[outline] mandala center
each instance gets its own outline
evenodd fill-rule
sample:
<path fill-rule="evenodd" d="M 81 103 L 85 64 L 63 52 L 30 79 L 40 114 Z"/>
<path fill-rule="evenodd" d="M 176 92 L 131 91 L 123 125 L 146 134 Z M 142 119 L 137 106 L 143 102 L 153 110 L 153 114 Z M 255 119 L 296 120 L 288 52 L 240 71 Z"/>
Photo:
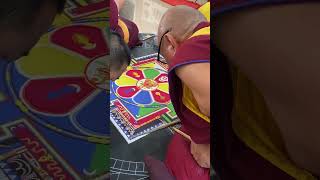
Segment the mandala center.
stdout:
<path fill-rule="evenodd" d="M 139 80 L 137 83 L 137 87 L 138 87 L 143 90 L 150 91 L 156 90 L 158 87 L 158 83 L 155 81 L 151 79 L 141 79 L 143 80 Z"/>

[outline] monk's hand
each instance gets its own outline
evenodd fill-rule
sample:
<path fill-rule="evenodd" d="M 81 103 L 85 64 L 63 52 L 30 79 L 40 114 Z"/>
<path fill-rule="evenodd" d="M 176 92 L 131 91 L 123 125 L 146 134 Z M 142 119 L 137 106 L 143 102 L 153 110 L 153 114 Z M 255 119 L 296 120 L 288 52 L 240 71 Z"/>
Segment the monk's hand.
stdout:
<path fill-rule="evenodd" d="M 195 142 L 191 141 L 191 153 L 193 156 L 193 157 L 199 165 L 200 166 L 204 168 L 210 168 L 210 144 L 196 144 Z"/>

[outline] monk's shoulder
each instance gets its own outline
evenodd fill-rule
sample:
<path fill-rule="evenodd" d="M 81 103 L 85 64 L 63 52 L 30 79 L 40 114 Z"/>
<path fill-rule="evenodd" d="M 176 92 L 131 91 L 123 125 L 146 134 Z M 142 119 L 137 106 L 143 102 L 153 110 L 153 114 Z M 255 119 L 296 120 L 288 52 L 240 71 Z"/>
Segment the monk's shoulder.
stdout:
<path fill-rule="evenodd" d="M 177 50 L 175 57 L 174 56 L 175 61 L 181 62 L 181 63 L 185 62 L 194 61 L 200 61 L 198 60 L 205 61 L 203 60 L 209 61 L 210 59 L 210 36 L 198 36 L 189 39 L 184 42 Z"/>

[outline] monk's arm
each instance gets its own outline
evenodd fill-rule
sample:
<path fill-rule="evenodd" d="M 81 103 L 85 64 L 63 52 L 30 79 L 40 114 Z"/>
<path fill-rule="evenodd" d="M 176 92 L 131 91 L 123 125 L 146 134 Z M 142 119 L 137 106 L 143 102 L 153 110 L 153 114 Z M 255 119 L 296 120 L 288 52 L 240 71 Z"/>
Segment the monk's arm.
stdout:
<path fill-rule="evenodd" d="M 320 3 L 305 3 L 303 4 L 257 7 L 231 13 L 215 18 L 215 33 L 214 35 L 218 48 L 227 56 L 231 63 L 237 66 L 252 80 L 263 95 L 281 131 L 288 152 L 292 160 L 302 167 L 320 176 L 320 119 L 319 115 L 320 105 L 320 23 L 319 19 L 320 15 Z"/>
<path fill-rule="evenodd" d="M 195 63 L 193 64 L 185 65 L 178 68 L 176 71 L 177 76 L 181 79 L 183 83 L 185 83 L 192 92 L 195 99 L 196 99 L 199 109 L 202 113 L 208 117 L 210 117 L 210 63 Z"/>

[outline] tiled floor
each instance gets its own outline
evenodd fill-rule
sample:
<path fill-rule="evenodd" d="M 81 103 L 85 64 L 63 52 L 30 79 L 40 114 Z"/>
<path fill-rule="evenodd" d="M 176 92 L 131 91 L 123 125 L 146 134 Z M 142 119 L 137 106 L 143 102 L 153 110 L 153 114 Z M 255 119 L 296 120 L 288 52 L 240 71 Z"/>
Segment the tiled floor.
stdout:
<path fill-rule="evenodd" d="M 159 0 L 126 0 L 126 2 L 123 8 L 120 13 L 121 15 L 122 16 L 136 23 L 139 28 L 140 33 L 152 33 L 156 34 L 158 26 L 159 23 L 162 16 L 171 5 L 170 5 Z"/>

